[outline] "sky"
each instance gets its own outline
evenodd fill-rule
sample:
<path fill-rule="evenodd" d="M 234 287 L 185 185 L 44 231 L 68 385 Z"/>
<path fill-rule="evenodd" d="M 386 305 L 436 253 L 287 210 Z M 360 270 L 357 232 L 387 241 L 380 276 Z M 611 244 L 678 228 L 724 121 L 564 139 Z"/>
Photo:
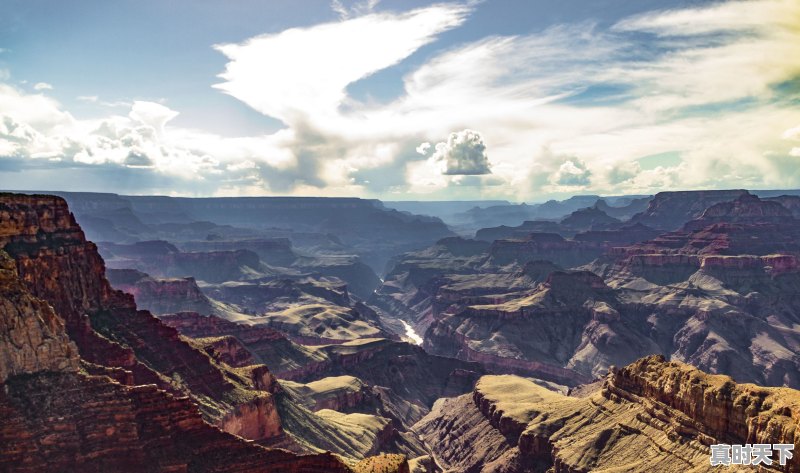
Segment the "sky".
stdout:
<path fill-rule="evenodd" d="M 800 1 L 794 0 L 482 0 L 431 2 L 416 0 L 184 0 L 88 1 L 0 0 L 0 189 L 61 190 L 196 196 L 289 195 L 308 196 L 352 196 L 390 200 L 459 200 L 500 199 L 533 202 L 579 194 L 649 194 L 664 190 L 732 188 L 771 189 L 800 188 Z"/>

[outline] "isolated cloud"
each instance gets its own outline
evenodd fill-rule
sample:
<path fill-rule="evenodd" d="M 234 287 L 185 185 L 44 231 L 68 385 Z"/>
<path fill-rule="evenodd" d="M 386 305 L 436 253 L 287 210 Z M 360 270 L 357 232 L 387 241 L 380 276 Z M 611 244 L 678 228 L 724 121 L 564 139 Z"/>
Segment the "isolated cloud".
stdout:
<path fill-rule="evenodd" d="M 558 185 L 567 186 L 586 186 L 590 184 L 591 171 L 587 168 L 586 164 L 577 158 L 573 158 L 566 161 L 561 165 L 556 173 L 552 177 L 551 182 Z"/>
<path fill-rule="evenodd" d="M 468 129 L 451 133 L 446 142 L 440 142 L 436 144 L 434 153 L 430 159 L 435 162 L 441 162 L 443 166 L 442 173 L 449 175 L 479 175 L 491 173 L 490 165 L 486 151 L 486 146 L 480 133 Z"/>
<path fill-rule="evenodd" d="M 43 82 L 37 82 L 39 83 L 34 84 L 33 88 L 38 91 L 45 90 L 52 90 L 53 86 L 51 84 Z"/>

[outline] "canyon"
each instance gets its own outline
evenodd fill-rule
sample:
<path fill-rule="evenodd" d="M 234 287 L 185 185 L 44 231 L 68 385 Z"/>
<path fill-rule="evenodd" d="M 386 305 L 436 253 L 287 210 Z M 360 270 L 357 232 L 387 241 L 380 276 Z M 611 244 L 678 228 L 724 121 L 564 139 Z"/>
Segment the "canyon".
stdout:
<path fill-rule="evenodd" d="M 500 202 L 477 210 L 437 203 L 437 215 L 469 222 L 449 228 L 436 216 L 419 216 L 360 199 L 183 199 L 105 194 L 0 194 L 0 413 L 0 471 L 368 472 L 459 472 L 710 471 L 708 446 L 714 443 L 796 443 L 800 378 L 800 197 L 733 191 L 668 192 L 617 199 L 588 196 L 525 207 Z M 322 218 L 333 209 L 346 215 L 338 221 Z M 800 471 L 793 460 L 775 471 Z M 501 222 L 499 226 L 474 228 L 477 221 Z"/>

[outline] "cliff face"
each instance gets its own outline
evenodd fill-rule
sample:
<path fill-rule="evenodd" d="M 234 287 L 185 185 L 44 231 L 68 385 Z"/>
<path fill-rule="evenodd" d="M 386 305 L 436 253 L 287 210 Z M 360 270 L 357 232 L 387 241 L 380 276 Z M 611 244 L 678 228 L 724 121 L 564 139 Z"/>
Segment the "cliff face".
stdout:
<path fill-rule="evenodd" d="M 175 397 L 151 385 L 125 386 L 112 382 L 108 378 L 70 373 L 42 373 L 8 380 L 0 394 L 0 408 L 4 421 L 0 429 L 0 469 L 11 472 L 58 471 L 180 472 L 255 472 L 349 471 L 332 455 L 299 457 L 287 452 L 266 450 L 242 439 L 228 434 L 204 422 L 194 404 L 187 397 Z"/>
<path fill-rule="evenodd" d="M 252 370 L 252 380 L 231 379 L 203 353 L 182 340 L 174 329 L 163 325 L 148 312 L 136 310 L 132 297 L 112 289 L 105 278 L 103 264 L 93 244 L 86 241 L 62 199 L 46 196 L 20 196 L 4 194 L 0 198 L 0 299 L 3 309 L 0 319 L 0 373 L 0 408 L 4 422 L 0 430 L 0 461 L 3 471 L 212 471 L 251 472 L 282 471 L 348 471 L 332 456 L 299 457 L 283 452 L 265 450 L 207 424 L 192 399 L 203 398 L 204 416 L 213 417 L 232 408 L 230 398 L 251 396 L 264 388 L 264 375 Z"/>
<path fill-rule="evenodd" d="M 129 308 L 133 307 L 132 299 L 114 292 L 103 276 L 104 266 L 94 244 L 86 241 L 63 199 L 49 196 L 22 196 L 5 194 L 0 197 L 0 244 L 16 262 L 19 275 L 33 294 L 49 302 L 70 328 L 81 326 L 83 313 L 113 304 Z"/>
<path fill-rule="evenodd" d="M 0 383 L 17 374 L 44 371 L 77 371 L 79 362 L 77 349 L 66 334 L 63 322 L 45 302 L 31 295 L 18 278 L 15 264 L 4 251 L 0 250 Z"/>
<path fill-rule="evenodd" d="M 706 444 L 722 442 L 740 444 L 749 443 L 798 444 L 800 440 L 800 392 L 794 389 L 782 388 L 766 388 L 750 384 L 737 384 L 730 377 L 719 375 L 708 375 L 688 365 L 677 362 L 667 362 L 661 355 L 641 359 L 625 368 L 613 371 L 606 382 L 606 397 L 621 396 L 635 396 L 658 402 L 681 413 L 691 421 L 684 427 L 697 432 L 698 438 Z"/>
<path fill-rule="evenodd" d="M 528 380 L 511 376 L 487 376 L 481 379 L 472 394 L 439 401 L 430 414 L 414 427 L 433 448 L 434 455 L 443 467 L 461 471 L 492 472 L 524 472 L 533 471 L 582 472 L 605 470 L 640 472 L 653 471 L 714 471 L 709 462 L 711 443 L 787 443 L 797 445 L 798 411 L 800 404 L 800 391 L 784 388 L 765 388 L 734 383 L 729 377 L 708 375 L 687 365 L 652 355 L 608 375 L 600 389 L 584 398 L 570 397 L 550 391 Z M 770 471 L 800 471 L 800 463 L 795 458 L 782 468 L 776 460 Z"/>

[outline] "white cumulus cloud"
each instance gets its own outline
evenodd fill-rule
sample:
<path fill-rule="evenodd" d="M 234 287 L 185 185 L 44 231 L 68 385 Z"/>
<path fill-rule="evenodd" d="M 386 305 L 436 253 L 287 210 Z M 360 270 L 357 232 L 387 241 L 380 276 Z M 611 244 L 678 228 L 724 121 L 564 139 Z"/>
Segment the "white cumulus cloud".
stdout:
<path fill-rule="evenodd" d="M 451 133 L 446 142 L 439 142 L 435 147 L 435 151 L 430 160 L 442 163 L 442 173 L 449 175 L 479 175 L 491 173 L 490 165 L 486 151 L 486 146 L 480 133 L 467 129 Z"/>

